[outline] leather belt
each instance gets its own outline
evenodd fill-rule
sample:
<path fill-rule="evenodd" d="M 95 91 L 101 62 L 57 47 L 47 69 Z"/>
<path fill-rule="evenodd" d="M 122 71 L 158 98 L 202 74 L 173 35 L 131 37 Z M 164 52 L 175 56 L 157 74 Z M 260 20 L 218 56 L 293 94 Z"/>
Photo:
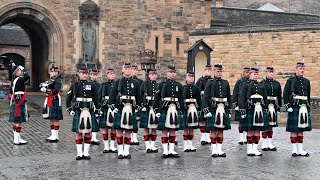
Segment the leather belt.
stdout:
<path fill-rule="evenodd" d="M 227 102 L 227 98 L 217 98 L 213 97 L 212 99 L 218 102 Z"/>
<path fill-rule="evenodd" d="M 186 99 L 183 101 L 187 103 L 190 102 L 192 103 L 193 101 L 195 104 L 196 100 L 197 99 L 191 98 L 190 99 Z"/>
<path fill-rule="evenodd" d="M 170 97 L 166 97 L 162 99 L 165 101 L 173 101 L 178 102 L 178 98 Z"/>
<path fill-rule="evenodd" d="M 146 99 L 149 100 L 154 100 L 154 96 L 147 96 Z"/>
<path fill-rule="evenodd" d="M 277 97 L 269 96 L 266 98 L 269 100 L 277 100 Z"/>
<path fill-rule="evenodd" d="M 306 96 L 297 96 L 297 95 L 293 97 L 293 99 L 302 100 L 308 100 L 308 97 Z"/>
<path fill-rule="evenodd" d="M 24 91 L 18 91 L 13 93 L 16 95 L 23 94 L 24 94 Z"/>
<path fill-rule="evenodd" d="M 92 98 L 86 98 L 78 97 L 77 96 L 76 101 L 85 102 L 92 102 Z"/>
<path fill-rule="evenodd" d="M 255 95 L 251 95 L 250 98 L 253 99 L 263 99 L 263 96 L 262 96 L 258 94 L 253 94 Z"/>
<path fill-rule="evenodd" d="M 122 100 L 135 100 L 136 99 L 135 96 L 126 96 L 124 95 L 119 98 Z"/>

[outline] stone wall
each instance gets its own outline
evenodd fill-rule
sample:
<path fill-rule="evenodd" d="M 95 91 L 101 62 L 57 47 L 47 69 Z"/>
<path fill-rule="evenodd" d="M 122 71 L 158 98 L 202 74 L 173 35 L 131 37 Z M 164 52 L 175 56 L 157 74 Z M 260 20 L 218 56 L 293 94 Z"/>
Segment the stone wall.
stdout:
<path fill-rule="evenodd" d="M 280 81 L 283 89 L 286 80 L 289 74 L 294 72 L 296 62 L 304 58 L 306 66 L 305 77 L 310 79 L 312 88 L 311 93 L 312 96 L 320 96 L 320 90 L 319 88 L 320 82 L 319 78 L 320 74 L 320 30 L 309 30 L 307 31 L 294 31 L 276 32 L 231 34 L 209 35 L 203 36 L 199 35 L 195 36 L 190 36 L 190 46 L 198 39 L 203 39 L 213 50 L 211 58 L 212 64 L 220 62 L 221 57 L 223 60 L 224 68 L 224 72 L 223 76 L 231 83 L 232 89 L 235 83 L 240 77 L 243 66 L 252 66 L 256 61 L 261 70 L 262 70 L 273 61 L 276 74 L 275 78 Z M 260 79 L 262 79 L 265 75 L 264 71 L 260 71 Z"/>

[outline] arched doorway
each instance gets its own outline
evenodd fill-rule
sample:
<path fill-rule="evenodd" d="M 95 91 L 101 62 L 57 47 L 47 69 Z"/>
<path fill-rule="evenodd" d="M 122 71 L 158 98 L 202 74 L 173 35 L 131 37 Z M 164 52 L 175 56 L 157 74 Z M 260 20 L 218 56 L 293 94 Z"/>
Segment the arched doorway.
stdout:
<path fill-rule="evenodd" d="M 47 78 L 48 73 L 48 69 L 50 61 L 54 61 L 58 64 L 62 65 L 63 59 L 63 48 L 63 40 L 62 31 L 55 16 L 49 10 L 44 7 L 39 5 L 32 2 L 20 2 L 16 3 L 12 3 L 0 9 L 0 26 L 12 23 L 17 25 L 24 29 L 28 36 L 30 40 L 31 45 L 30 60 L 31 87 L 36 88 L 42 82 Z"/>
<path fill-rule="evenodd" d="M 203 52 L 198 52 L 195 58 L 196 63 L 195 64 L 195 80 L 198 80 L 203 74 L 204 70 L 203 70 L 204 68 L 207 64 L 207 57 L 205 53 Z"/>
<path fill-rule="evenodd" d="M 9 61 L 12 60 L 14 61 L 16 65 L 21 65 L 25 67 L 25 59 L 26 61 L 25 57 L 22 56 L 16 53 L 6 53 L 4 54 L 0 54 L 0 56 L 4 56 L 8 58 L 4 59 L 3 58 L 4 62 L 3 63 L 7 71 L 7 73 L 5 79 L 9 79 L 11 81 L 12 78 L 11 73 L 12 73 L 10 63 Z"/>

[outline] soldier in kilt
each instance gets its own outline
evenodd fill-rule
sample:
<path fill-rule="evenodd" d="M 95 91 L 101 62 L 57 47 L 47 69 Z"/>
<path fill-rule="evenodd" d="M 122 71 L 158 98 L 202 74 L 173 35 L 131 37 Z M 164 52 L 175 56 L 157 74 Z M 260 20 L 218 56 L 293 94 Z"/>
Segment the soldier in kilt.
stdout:
<path fill-rule="evenodd" d="M 212 157 L 226 157 L 226 153 L 222 151 L 223 135 L 224 130 L 228 130 L 231 129 L 230 120 L 231 115 L 230 112 L 231 101 L 230 86 L 227 80 L 222 79 L 222 72 L 223 68 L 221 64 L 216 64 L 214 67 L 214 78 L 211 84 L 211 88 L 206 87 L 205 91 L 205 95 L 206 99 L 203 99 L 203 104 L 204 112 L 206 112 L 205 116 L 207 117 L 206 128 L 211 131 L 211 145 Z"/>
<path fill-rule="evenodd" d="M 258 145 L 260 138 L 260 131 L 266 131 L 269 127 L 269 123 L 267 118 L 268 110 L 268 106 L 267 95 L 265 86 L 261 83 L 257 81 L 259 73 L 258 68 L 250 68 L 250 82 L 244 84 L 240 91 L 238 104 L 242 119 L 241 120 L 241 126 L 242 130 L 247 131 L 247 156 L 263 156 L 258 150 Z"/>
<path fill-rule="evenodd" d="M 156 115 L 159 119 L 158 130 L 162 130 L 162 139 L 163 153 L 162 158 L 165 158 L 169 157 L 178 158 L 180 157 L 177 152 L 174 151 L 176 137 L 174 132 L 180 128 L 180 127 L 184 127 L 184 122 L 182 118 L 182 114 L 181 112 L 183 104 L 183 91 L 181 83 L 175 81 L 176 75 L 176 68 L 173 66 L 168 66 L 167 73 L 167 79 L 159 83 L 155 96 L 155 99 L 153 105 L 154 110 Z M 168 147 L 168 141 L 169 143 L 169 150 Z M 167 136 L 169 132 L 169 137 Z"/>
<path fill-rule="evenodd" d="M 199 124 L 199 116 L 201 101 L 201 97 L 199 88 L 194 84 L 194 73 L 193 71 L 189 71 L 186 75 L 186 84 L 183 88 L 183 97 L 184 105 L 183 103 L 184 111 L 184 115 L 183 115 L 185 127 L 179 126 L 181 127 L 179 128 L 184 130 L 183 136 L 184 142 L 184 151 L 187 152 L 195 152 L 196 150 L 197 149 L 193 146 L 194 130 L 194 129 L 198 128 Z"/>
<path fill-rule="evenodd" d="M 235 121 L 237 121 L 239 122 L 238 126 L 239 136 L 239 143 L 240 145 L 244 145 L 245 144 L 247 140 L 246 139 L 246 133 L 242 130 L 241 125 L 241 114 L 239 110 L 238 101 L 239 94 L 242 87 L 244 83 L 250 82 L 249 81 L 249 69 L 251 68 L 245 67 L 243 69 L 243 73 L 241 79 L 237 81 L 234 87 L 232 98 L 233 107 L 235 110 Z"/>
<path fill-rule="evenodd" d="M 96 86 L 95 90 L 96 89 L 99 91 L 101 84 L 97 82 L 98 76 L 99 71 L 98 70 L 96 66 L 95 68 L 91 70 L 90 74 L 90 78 L 91 82 Z M 96 128 L 96 129 L 92 131 L 92 135 L 91 142 L 92 145 L 100 145 L 100 143 L 98 139 L 97 138 L 97 133 L 99 132 L 99 128 Z M 91 123 L 95 123 L 95 126 L 99 127 L 99 120 L 101 117 L 102 116 L 97 116 L 95 121 Z"/>
<path fill-rule="evenodd" d="M 274 68 L 272 67 L 266 67 L 266 71 L 267 75 L 266 78 L 262 82 L 265 86 L 267 94 L 268 105 L 269 113 L 267 117 L 269 122 L 269 128 L 265 131 L 262 132 L 262 147 L 261 147 L 263 151 L 276 151 L 277 149 L 272 143 L 273 131 L 273 127 L 277 127 L 278 125 L 278 119 L 277 115 L 280 114 L 280 107 L 282 107 L 282 92 L 280 83 L 276 80 L 274 80 Z"/>
<path fill-rule="evenodd" d="M 15 65 L 14 62 L 11 62 L 12 72 L 13 77 L 11 82 L 10 85 L 10 93 L 8 97 L 10 100 L 10 111 L 9 122 L 13 123 L 14 145 L 23 145 L 27 143 L 27 141 L 23 140 L 20 135 L 22 127 L 21 128 L 21 123 L 26 122 L 27 122 L 29 115 L 27 109 L 25 84 L 30 78 L 29 74 L 27 72 L 24 67 Z"/>
<path fill-rule="evenodd" d="M 59 121 L 63 119 L 62 108 L 60 92 L 62 87 L 62 83 L 60 78 L 58 76 L 59 72 L 59 68 L 54 66 L 53 62 L 50 69 L 50 79 L 46 82 L 41 84 L 41 91 L 45 93 L 46 93 L 46 98 L 44 103 L 43 116 L 44 119 L 50 119 L 51 136 L 46 139 L 47 141 L 52 143 L 54 142 L 58 142 L 59 140 L 58 134 L 59 130 Z"/>
<path fill-rule="evenodd" d="M 210 144 L 211 144 L 210 135 L 210 130 L 206 130 L 205 128 L 206 124 L 206 119 L 208 118 L 204 118 L 204 116 L 203 111 L 201 111 L 199 119 L 199 128 L 201 133 L 201 137 L 200 139 L 201 145 Z M 211 65 L 206 65 L 204 69 L 204 76 L 200 77 L 196 83 L 196 86 L 199 87 L 201 93 L 201 97 L 203 97 L 204 91 L 207 83 L 211 80 L 212 80 L 212 69 Z M 199 105 L 201 105 L 200 103 Z"/>
<path fill-rule="evenodd" d="M 91 132 L 93 131 L 97 132 L 99 128 L 96 122 L 96 115 L 101 115 L 102 113 L 100 109 L 100 105 L 98 97 L 98 91 L 94 83 L 87 80 L 88 78 L 88 70 L 86 66 L 79 67 L 78 73 L 79 77 L 79 81 L 74 81 L 71 86 L 67 94 L 66 103 L 67 110 L 71 116 L 73 116 L 72 128 L 72 132 L 76 132 L 76 139 L 77 155 L 76 160 L 80 160 L 83 159 L 87 160 L 91 159 L 89 154 L 89 150 L 91 142 Z"/>
<path fill-rule="evenodd" d="M 109 95 L 109 108 L 115 113 L 115 117 L 114 121 L 113 126 L 117 131 L 118 155 L 118 159 L 122 159 L 124 158 L 131 159 L 131 155 L 130 155 L 129 151 L 131 140 L 130 134 L 132 133 L 133 129 L 137 129 L 136 112 L 140 110 L 141 106 L 140 87 L 138 82 L 131 77 L 131 63 L 125 63 L 122 68 L 122 72 L 123 78 L 116 80 L 114 86 L 113 86 Z"/>
<path fill-rule="evenodd" d="M 285 84 L 283 96 L 285 107 L 288 113 L 287 124 L 286 131 L 291 133 L 290 136 L 292 147 L 292 157 L 301 156 L 309 156 L 308 152 L 304 151 L 303 146 L 303 132 L 312 130 L 311 120 L 310 113 L 310 90 L 311 92 L 310 82 L 307 78 L 303 77 L 304 75 L 304 70 L 305 66 L 303 62 L 298 62 L 296 65 L 296 70 L 295 75 L 289 78 Z"/>
<path fill-rule="evenodd" d="M 132 78 L 138 82 L 140 88 L 141 86 L 143 82 L 144 81 L 140 79 L 137 77 L 139 70 L 138 72 L 138 68 L 136 64 L 133 64 L 131 68 L 131 72 Z M 131 145 L 139 145 L 139 142 L 137 136 L 138 130 L 138 126 L 134 128 L 132 133 L 131 134 Z M 137 123 L 139 122 L 140 118 L 140 111 L 136 112 Z"/>
<path fill-rule="evenodd" d="M 140 128 L 144 128 L 144 137 L 146 148 L 146 152 L 149 153 L 156 153 L 159 151 L 158 150 L 155 146 L 155 144 L 157 136 L 157 132 L 156 132 L 158 124 L 158 120 L 159 120 L 155 115 L 154 111 L 152 107 L 156 90 L 158 85 L 157 81 L 156 83 L 157 77 L 157 73 L 155 69 L 151 69 L 148 73 L 148 79 L 142 83 L 141 89 L 142 103 L 141 115 L 140 124 Z M 150 132 L 151 129 L 151 134 Z"/>
<path fill-rule="evenodd" d="M 103 115 L 100 120 L 99 126 L 102 130 L 102 134 L 104 143 L 104 148 L 103 153 L 109 153 L 109 152 L 113 153 L 117 153 L 117 149 L 115 147 L 116 134 L 116 130 L 113 127 L 114 118 L 114 114 L 108 105 L 109 97 L 109 95 L 113 86 L 115 82 L 116 76 L 115 71 L 113 68 L 109 67 L 107 71 L 107 81 L 102 84 L 99 90 L 99 99 L 101 100 L 101 104 Z M 109 141 L 108 135 L 109 133 L 109 128 L 110 130 L 110 144 Z"/>

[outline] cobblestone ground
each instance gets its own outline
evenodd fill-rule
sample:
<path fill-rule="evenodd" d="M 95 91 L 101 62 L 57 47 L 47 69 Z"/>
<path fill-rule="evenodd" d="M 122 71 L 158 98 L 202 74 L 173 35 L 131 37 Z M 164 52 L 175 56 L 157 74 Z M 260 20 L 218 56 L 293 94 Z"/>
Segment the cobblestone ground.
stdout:
<path fill-rule="evenodd" d="M 48 143 L 44 140 L 49 136 L 49 122 L 41 117 L 41 105 L 44 99 L 44 96 L 34 95 L 28 97 L 29 104 L 32 108 L 31 117 L 29 121 L 23 125 L 21 136 L 29 142 L 24 146 L 14 146 L 13 141 L 12 126 L 8 121 L 8 116 L 1 116 L 0 127 L 0 160 L 1 164 L 0 173 L 0 179 L 206 179 L 318 179 L 320 175 L 318 168 L 320 164 L 319 136 L 320 130 L 316 129 L 305 134 L 305 149 L 310 153 L 310 157 L 291 157 L 291 148 L 289 140 L 289 133 L 285 132 L 285 127 L 280 127 L 276 128 L 274 134 L 274 145 L 278 147 L 278 152 L 263 152 L 263 157 L 246 157 L 246 147 L 238 144 L 237 124 L 233 124 L 231 130 L 226 132 L 224 140 L 223 149 L 227 154 L 227 158 L 212 158 L 209 145 L 201 146 L 199 141 L 200 137 L 200 132 L 196 130 L 194 145 L 197 149 L 197 152 L 191 153 L 183 153 L 182 132 L 178 132 L 178 145 L 177 150 L 182 157 L 178 159 L 161 159 L 162 148 L 159 142 L 160 139 L 158 134 L 157 144 L 160 151 L 156 154 L 146 154 L 141 130 L 139 136 L 140 146 L 131 146 L 130 152 L 132 156 L 132 160 L 118 160 L 115 154 L 102 154 L 103 145 L 97 146 L 93 146 L 90 150 L 90 154 L 92 158 L 90 161 L 75 161 L 76 151 L 74 140 L 75 136 L 71 131 L 71 117 L 65 113 L 65 119 L 61 122 L 59 135 L 60 137 L 60 142 L 54 144 Z M 0 101 L 2 109 L 5 106 L 6 101 Z M 101 141 L 101 133 L 98 136 Z"/>

